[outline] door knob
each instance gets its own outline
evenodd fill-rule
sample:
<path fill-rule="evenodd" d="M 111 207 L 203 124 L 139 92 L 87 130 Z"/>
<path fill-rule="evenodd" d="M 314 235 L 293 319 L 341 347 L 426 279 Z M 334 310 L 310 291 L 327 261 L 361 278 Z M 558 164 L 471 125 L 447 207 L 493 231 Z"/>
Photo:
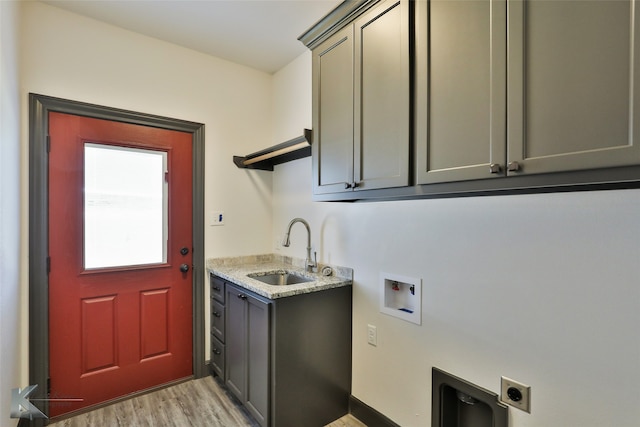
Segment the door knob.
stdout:
<path fill-rule="evenodd" d="M 186 247 L 184 247 L 180 249 L 180 251 L 181 255 L 185 256 L 186 255 L 189 253 L 189 249 Z"/>
<path fill-rule="evenodd" d="M 189 266 L 186 264 L 181 264 L 180 267 L 180 271 L 184 273 L 188 272 L 189 270 Z"/>

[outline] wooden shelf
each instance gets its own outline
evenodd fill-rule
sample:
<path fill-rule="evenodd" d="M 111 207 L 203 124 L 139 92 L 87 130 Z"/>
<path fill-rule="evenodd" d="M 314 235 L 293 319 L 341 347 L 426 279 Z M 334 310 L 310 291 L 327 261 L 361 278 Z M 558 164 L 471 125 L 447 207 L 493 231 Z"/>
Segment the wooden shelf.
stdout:
<path fill-rule="evenodd" d="M 255 169 L 262 170 L 273 171 L 275 165 L 310 156 L 311 154 L 311 143 L 312 131 L 308 129 L 304 129 L 304 135 L 285 142 L 245 156 L 233 156 L 233 161 L 238 168 Z"/>

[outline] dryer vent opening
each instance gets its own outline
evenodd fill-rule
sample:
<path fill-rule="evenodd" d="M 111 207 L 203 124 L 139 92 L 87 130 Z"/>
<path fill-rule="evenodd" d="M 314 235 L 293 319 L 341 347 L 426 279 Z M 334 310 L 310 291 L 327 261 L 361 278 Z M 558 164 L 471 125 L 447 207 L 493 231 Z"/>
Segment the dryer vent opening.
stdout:
<path fill-rule="evenodd" d="M 507 406 L 501 403 L 497 394 L 482 388 L 465 380 L 447 373 L 437 368 L 433 368 L 432 373 L 432 427 L 508 427 L 508 411 Z"/>

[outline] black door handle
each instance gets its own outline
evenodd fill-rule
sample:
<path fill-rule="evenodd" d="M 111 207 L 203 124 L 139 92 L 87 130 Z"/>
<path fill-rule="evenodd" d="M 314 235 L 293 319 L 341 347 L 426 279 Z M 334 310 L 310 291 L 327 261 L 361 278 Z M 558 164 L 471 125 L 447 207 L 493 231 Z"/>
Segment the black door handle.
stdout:
<path fill-rule="evenodd" d="M 186 264 L 181 264 L 180 267 L 180 271 L 184 273 L 188 272 L 189 270 L 189 266 Z"/>

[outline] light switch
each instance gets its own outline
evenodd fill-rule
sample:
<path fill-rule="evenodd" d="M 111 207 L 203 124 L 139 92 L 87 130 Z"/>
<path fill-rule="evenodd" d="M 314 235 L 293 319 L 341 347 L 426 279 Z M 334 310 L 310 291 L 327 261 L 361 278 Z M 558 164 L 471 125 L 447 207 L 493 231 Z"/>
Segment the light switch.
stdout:
<path fill-rule="evenodd" d="M 224 212 L 220 211 L 215 211 L 210 213 L 210 220 L 209 222 L 211 226 L 217 226 L 224 225 Z"/>

